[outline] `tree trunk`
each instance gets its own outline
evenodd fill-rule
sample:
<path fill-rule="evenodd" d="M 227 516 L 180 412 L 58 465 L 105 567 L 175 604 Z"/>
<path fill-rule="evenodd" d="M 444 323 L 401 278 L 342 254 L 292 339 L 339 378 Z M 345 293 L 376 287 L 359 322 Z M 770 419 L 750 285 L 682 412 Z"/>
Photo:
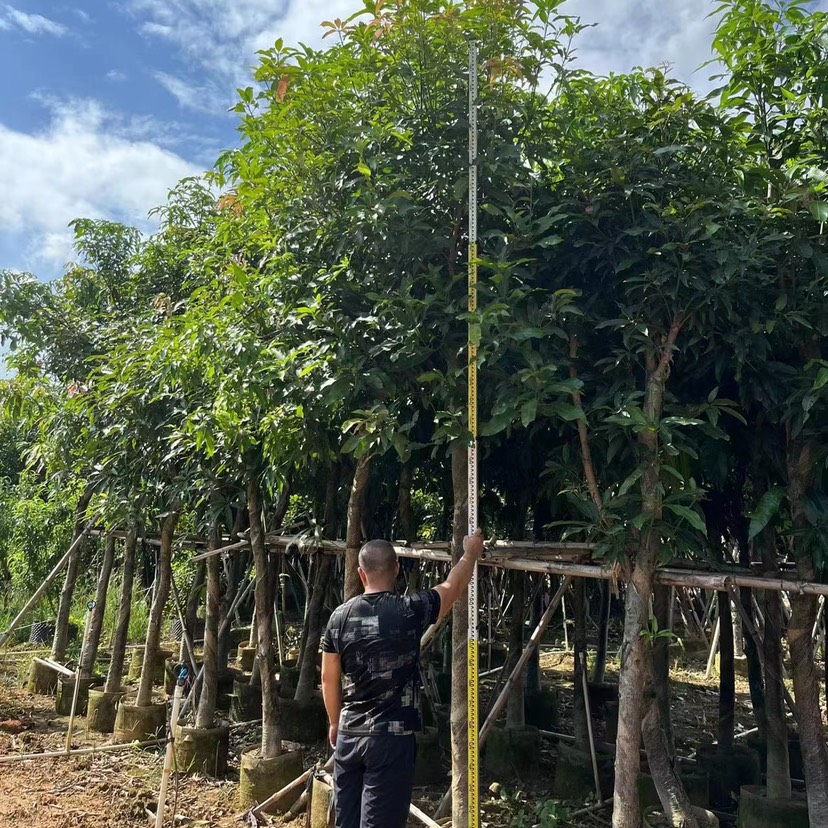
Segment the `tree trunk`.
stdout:
<path fill-rule="evenodd" d="M 90 677 L 93 673 L 98 651 L 106 607 L 107 594 L 114 561 L 115 547 L 115 537 L 110 535 L 105 538 L 104 553 L 98 580 L 95 601 L 95 606 L 92 612 L 87 639 L 80 660 L 79 668 L 81 677 L 86 678 Z"/>
<path fill-rule="evenodd" d="M 311 700 L 316 683 L 317 658 L 322 632 L 322 614 L 333 558 L 322 552 L 316 552 L 314 579 L 306 616 L 307 636 L 300 666 L 300 672 L 294 699 L 301 702 L 307 702 Z"/>
<path fill-rule="evenodd" d="M 693 813 L 693 809 L 686 792 L 675 773 L 674 762 L 670 754 L 660 716 L 658 700 L 652 695 L 645 703 L 646 712 L 642 721 L 642 734 L 647 754 L 650 773 L 653 779 L 668 824 L 685 828 L 698 828 L 698 823 Z"/>
<path fill-rule="evenodd" d="M 138 706 L 147 706 L 151 704 L 154 667 L 159 649 L 164 611 L 169 597 L 172 573 L 171 563 L 173 538 L 179 515 L 175 512 L 171 512 L 163 519 L 161 529 L 161 540 L 158 561 L 158 576 L 149 618 L 145 642 L 144 659 L 136 702 Z"/>
<path fill-rule="evenodd" d="M 600 604 L 598 628 L 598 637 L 594 664 L 591 676 L 591 681 L 596 684 L 602 684 L 605 678 L 608 647 L 609 622 L 611 605 L 611 586 L 609 581 L 602 581 L 599 586 L 600 592 Z"/>
<path fill-rule="evenodd" d="M 105 692 L 112 693 L 120 691 L 124 668 L 125 649 L 128 642 L 128 632 L 131 614 L 131 609 L 135 571 L 137 532 L 135 526 L 130 526 L 127 531 L 124 546 L 124 554 L 122 572 L 122 581 L 117 624 L 114 633 L 112 643 L 112 654 L 105 687 Z"/>
<path fill-rule="evenodd" d="M 764 649 L 765 671 L 765 735 L 767 746 L 767 795 L 769 799 L 789 799 L 791 795 L 790 763 L 783 683 L 782 615 L 781 596 L 779 592 L 765 591 L 765 612 Z"/>
<path fill-rule="evenodd" d="M 213 727 L 218 693 L 218 630 L 220 619 L 220 601 L 221 597 L 220 580 L 221 561 L 217 554 L 206 559 L 206 575 L 207 579 L 204 644 L 203 653 L 203 675 L 201 692 L 196 713 L 195 728 L 208 729 Z M 208 544 L 208 550 L 220 549 L 222 543 L 220 524 L 215 521 Z"/>
<path fill-rule="evenodd" d="M 201 593 L 205 583 L 207 559 L 198 562 L 197 568 L 192 585 L 187 597 L 187 601 L 184 610 L 184 622 L 188 632 L 193 642 L 197 637 L 196 632 L 196 628 L 198 616 L 198 609 L 201 603 Z"/>
<path fill-rule="evenodd" d="M 642 512 L 648 518 L 641 534 L 638 548 L 626 590 L 626 610 L 621 652 L 621 668 L 619 678 L 619 715 L 615 764 L 615 779 L 612 828 L 639 828 L 641 821 L 638 787 L 640 764 L 639 746 L 642 733 L 642 701 L 649 672 L 645 650 L 644 634 L 649 627 L 651 598 L 653 593 L 654 575 L 660 552 L 660 536 L 652 525 L 662 519 L 662 508 L 658 431 L 650 428 L 641 430 L 638 436 L 641 449 L 641 483 Z M 643 413 L 650 423 L 657 423 L 661 417 L 664 395 L 679 325 L 675 322 L 657 357 L 648 357 Z M 660 798 L 669 795 L 654 777 Z M 689 811 L 686 818 L 693 819 Z"/>
<path fill-rule="evenodd" d="M 749 633 L 746 625 L 743 621 L 741 626 L 748 669 L 748 678 L 751 702 L 760 739 L 766 739 L 766 722 L 763 666 L 760 652 L 754 636 Z M 730 523 L 731 529 L 738 546 L 740 566 L 749 571 L 751 566 L 751 553 L 748 533 L 749 523 L 744 514 L 746 510 L 743 497 L 737 501 L 737 514 L 732 517 Z M 753 621 L 756 627 L 756 620 L 753 603 L 753 590 L 748 587 L 740 587 L 739 596 L 744 616 Z M 745 479 L 742 479 L 740 485 L 744 492 Z"/>
<path fill-rule="evenodd" d="M 452 663 L 450 726 L 452 770 L 452 828 L 468 828 L 468 751 L 467 640 L 469 620 L 467 601 L 461 596 L 454 605 L 452 612 L 452 630 L 451 635 Z M 463 552 L 462 543 L 468 529 L 468 481 L 467 448 L 457 442 L 452 450 L 451 459 L 453 494 L 452 558 L 454 563 L 462 557 Z"/>
<path fill-rule="evenodd" d="M 366 454 L 357 459 L 348 505 L 347 516 L 344 598 L 346 602 L 363 591 L 358 572 L 358 557 L 362 542 L 362 515 L 370 468 L 370 456 Z"/>
<path fill-rule="evenodd" d="M 812 633 L 817 614 L 817 596 L 790 594 L 792 612 L 788 628 L 788 637 L 800 740 L 803 758 L 810 825 L 815 826 L 828 826 L 828 752 L 820 707 L 820 687 L 816 671 Z M 794 530 L 803 534 L 794 535 L 794 549 L 798 577 L 803 580 L 816 581 L 815 567 L 804 535 L 813 530 L 805 513 L 805 499 L 811 487 L 814 462 L 814 446 L 808 442 L 801 442 L 789 437 L 787 448 L 788 483 L 787 490 Z"/>
<path fill-rule="evenodd" d="M 536 693 L 541 691 L 541 675 L 539 659 L 540 647 L 534 649 L 527 665 L 526 682 L 526 689 L 528 693 Z M 541 589 L 535 597 L 533 603 L 530 614 L 531 623 L 531 627 L 534 631 L 540 621 L 543 613 L 543 609 L 542 604 L 545 590 Z M 540 574 L 536 577 L 540 579 L 545 579 L 544 575 Z"/>
<path fill-rule="evenodd" d="M 572 601 L 574 625 L 573 630 L 574 665 L 573 678 L 573 727 L 574 743 L 577 749 L 586 754 L 590 753 L 590 746 L 586 707 L 582 674 L 584 660 L 587 650 L 585 579 L 576 578 L 572 586 Z"/>
<path fill-rule="evenodd" d="M 509 575 L 510 589 L 512 596 L 511 623 L 509 641 L 508 676 L 517 663 L 523 651 L 525 607 L 526 598 L 525 591 L 525 573 L 513 570 Z M 508 699 L 507 707 L 506 726 L 512 728 L 521 728 L 525 725 L 524 678 L 526 673 L 522 673 Z"/>
<path fill-rule="evenodd" d="M 658 707 L 659 723 L 663 729 L 664 741 L 669 759 L 673 763 L 676 757 L 670 710 L 669 657 L 669 650 L 670 638 L 662 636 L 655 639 L 653 643 L 652 665 L 653 681 L 655 696 Z M 660 631 L 667 630 L 669 626 L 669 619 L 670 599 L 675 595 L 671 588 L 663 585 L 656 585 L 654 589 L 653 610 Z"/>
<path fill-rule="evenodd" d="M 766 719 L 764 682 L 762 662 L 756 642 L 743 623 L 742 625 L 745 644 L 745 653 L 747 661 L 749 689 L 754 716 L 759 732 L 760 739 L 766 739 Z M 753 605 L 753 589 L 743 586 L 738 593 L 745 615 L 752 620 L 756 627 L 756 620 Z"/>
<path fill-rule="evenodd" d="M 67 567 L 58 607 L 57 617 L 50 658 L 54 661 L 62 663 L 65 659 L 69 635 L 69 620 L 73 596 L 80 569 L 80 563 L 85 550 L 86 542 L 82 541 L 77 547 L 70 558 Z M 73 541 L 83 530 L 83 519 L 93 493 L 91 488 L 86 488 L 77 505 Z"/>
<path fill-rule="evenodd" d="M 730 597 L 728 592 L 718 592 L 718 603 L 720 628 L 719 651 L 719 699 L 718 744 L 720 750 L 732 748 L 733 744 L 735 723 L 735 681 L 734 658 L 734 639 Z"/>
<path fill-rule="evenodd" d="M 258 665 L 262 690 L 262 723 L 261 758 L 272 758 L 282 753 L 279 701 L 274 678 L 275 664 L 272 637 L 272 628 L 274 615 L 275 585 L 274 569 L 268 555 L 264 540 L 259 501 L 259 485 L 255 470 L 248 469 L 247 496 L 250 524 L 250 539 L 255 569 L 255 615 L 258 638 L 256 661 Z"/>

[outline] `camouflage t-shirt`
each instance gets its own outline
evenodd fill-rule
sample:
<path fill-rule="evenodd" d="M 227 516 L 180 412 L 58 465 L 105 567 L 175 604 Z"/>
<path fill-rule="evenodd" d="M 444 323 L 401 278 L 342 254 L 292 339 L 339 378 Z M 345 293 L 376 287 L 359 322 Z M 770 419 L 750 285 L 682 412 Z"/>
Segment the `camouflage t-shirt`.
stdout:
<path fill-rule="evenodd" d="M 357 596 L 336 609 L 330 618 L 323 641 L 323 652 L 340 654 L 343 680 L 342 708 L 339 725 L 339 732 L 350 735 L 406 735 L 419 730 L 419 686 L 418 665 L 420 640 L 425 629 L 438 619 L 441 597 L 434 589 L 404 596 L 383 592 Z"/>

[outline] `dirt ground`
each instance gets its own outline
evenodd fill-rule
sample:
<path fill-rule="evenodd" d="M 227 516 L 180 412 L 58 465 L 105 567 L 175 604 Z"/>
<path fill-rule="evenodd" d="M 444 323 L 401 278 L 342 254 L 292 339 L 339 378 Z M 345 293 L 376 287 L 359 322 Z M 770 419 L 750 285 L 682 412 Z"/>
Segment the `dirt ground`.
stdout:
<path fill-rule="evenodd" d="M 141 828 L 153 825 L 163 759 L 160 751 L 128 751 L 124 753 L 102 754 L 66 759 L 38 759 L 0 765 L 0 828 L 25 825 L 29 828 Z M 64 748 L 68 719 L 55 715 L 53 698 L 31 696 L 20 687 L 32 655 L 10 657 L 6 653 L 0 660 L 0 755 L 58 751 Z M 257 740 L 256 728 L 234 730 L 231 742 L 230 772 L 226 780 L 217 781 L 199 777 L 183 777 L 172 782 L 168 801 L 174 804 L 175 824 L 170 807 L 165 825 L 225 827 L 242 825 L 237 797 L 239 756 L 242 749 Z M 483 777 L 481 789 L 482 825 L 495 828 L 536 824 L 536 818 L 528 819 L 535 805 L 549 799 L 557 747 L 553 740 L 544 740 L 540 758 L 540 773 L 533 782 Z M 702 739 L 714 740 L 717 704 L 716 680 L 704 681 L 704 657 L 698 655 L 689 666 L 672 671 L 674 727 L 679 754 L 689 756 Z M 561 652 L 545 652 L 540 659 L 545 683 L 558 688 L 560 704 L 558 728 L 561 733 L 571 733 L 571 684 L 572 656 Z M 751 726 L 751 711 L 746 681 L 737 677 L 737 731 Z M 73 747 L 101 746 L 108 738 L 86 732 L 84 719 L 78 719 Z M 610 824 L 607 810 L 552 824 L 599 827 Z M 427 813 L 432 814 L 442 791 L 417 789 L 413 800 Z M 592 803 L 588 801 L 567 803 L 570 814 Z M 322 744 L 310 752 L 308 763 L 322 753 Z M 611 664 L 607 674 L 610 681 L 618 679 Z M 303 827 L 304 818 L 290 824 Z"/>

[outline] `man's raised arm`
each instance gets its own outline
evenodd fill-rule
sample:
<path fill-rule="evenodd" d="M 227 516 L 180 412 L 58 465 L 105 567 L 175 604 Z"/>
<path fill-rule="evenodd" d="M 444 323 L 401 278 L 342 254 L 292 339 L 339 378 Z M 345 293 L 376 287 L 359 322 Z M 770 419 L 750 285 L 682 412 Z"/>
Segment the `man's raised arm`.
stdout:
<path fill-rule="evenodd" d="M 453 566 L 444 582 L 434 588 L 441 597 L 439 620 L 446 616 L 453 604 L 465 591 L 472 577 L 476 562 L 482 557 L 484 549 L 484 542 L 481 531 L 479 528 L 474 535 L 465 537 L 463 543 L 464 554 L 458 562 Z"/>

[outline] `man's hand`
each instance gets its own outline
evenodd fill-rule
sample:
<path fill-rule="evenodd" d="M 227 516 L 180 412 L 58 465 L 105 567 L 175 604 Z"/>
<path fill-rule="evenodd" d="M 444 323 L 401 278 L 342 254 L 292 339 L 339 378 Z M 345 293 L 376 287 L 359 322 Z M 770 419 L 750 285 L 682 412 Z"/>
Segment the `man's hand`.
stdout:
<path fill-rule="evenodd" d="M 481 528 L 478 528 L 474 534 L 470 536 L 466 536 L 463 541 L 463 552 L 476 560 L 482 558 L 484 551 L 484 541 Z"/>
<path fill-rule="evenodd" d="M 338 735 L 338 724 L 331 724 L 329 727 L 329 742 L 332 749 L 335 749 Z"/>

